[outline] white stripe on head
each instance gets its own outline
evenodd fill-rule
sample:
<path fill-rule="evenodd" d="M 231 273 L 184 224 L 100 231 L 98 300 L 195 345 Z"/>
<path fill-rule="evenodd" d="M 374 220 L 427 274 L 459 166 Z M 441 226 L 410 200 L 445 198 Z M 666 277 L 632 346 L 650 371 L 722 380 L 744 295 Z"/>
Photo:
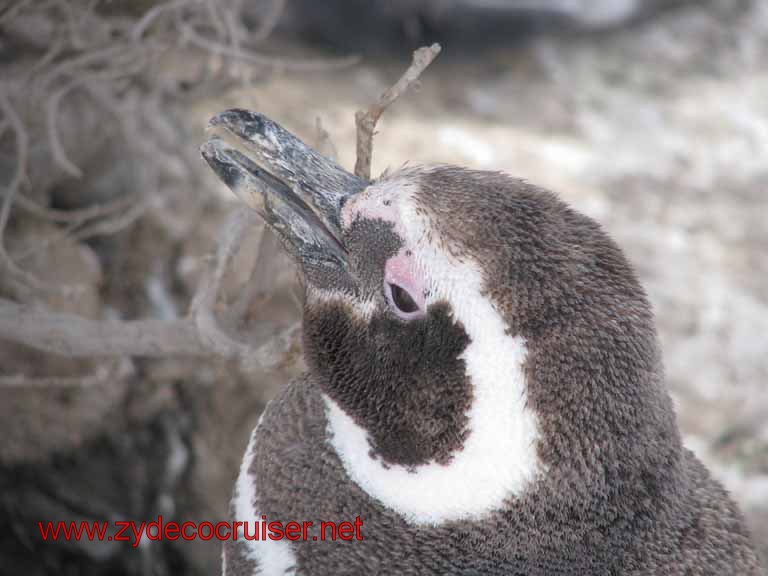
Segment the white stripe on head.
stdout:
<path fill-rule="evenodd" d="M 243 526 L 238 528 L 237 539 L 245 542 L 248 558 L 254 561 L 258 566 L 256 574 L 267 576 L 282 576 L 293 572 L 296 564 L 296 559 L 288 540 L 245 540 Z M 260 530 L 262 515 L 257 509 L 256 486 L 256 479 L 250 471 L 250 467 L 253 461 L 255 453 L 256 432 L 263 419 L 263 414 L 252 433 L 244 456 L 236 484 L 236 492 L 234 500 L 234 520 L 249 523 L 249 534 L 254 534 L 256 530 Z M 222 566 L 226 569 L 226 559 Z"/>
<path fill-rule="evenodd" d="M 453 520 L 478 518 L 493 510 L 501 509 L 507 499 L 521 494 L 541 468 L 535 448 L 539 433 L 535 414 L 527 408 L 523 365 L 526 357 L 525 340 L 507 334 L 508 327 L 492 302 L 483 294 L 484 282 L 480 266 L 468 259 L 459 261 L 431 242 L 427 217 L 415 207 L 413 196 L 413 183 L 395 179 L 368 188 L 365 198 L 351 209 L 362 216 L 391 219 L 419 263 L 429 286 L 427 305 L 439 301 L 449 301 L 455 319 L 462 324 L 471 340 L 462 355 L 472 387 L 472 402 L 468 412 L 469 435 L 448 464 L 430 463 L 410 469 L 399 465 L 385 465 L 370 456 L 370 445 L 367 433 L 329 397 L 324 396 L 331 444 L 338 454 L 349 476 L 365 491 L 415 524 L 438 524 Z M 353 217 L 347 213 L 347 223 Z"/>

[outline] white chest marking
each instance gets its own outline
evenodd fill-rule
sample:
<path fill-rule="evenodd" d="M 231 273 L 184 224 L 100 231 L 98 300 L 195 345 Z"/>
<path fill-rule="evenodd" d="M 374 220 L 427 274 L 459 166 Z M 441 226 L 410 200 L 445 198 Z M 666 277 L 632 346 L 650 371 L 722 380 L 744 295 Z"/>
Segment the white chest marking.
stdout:
<path fill-rule="evenodd" d="M 395 176 L 372 185 L 345 205 L 342 214 L 343 225 L 348 226 L 358 217 L 383 219 L 391 222 L 416 260 L 416 274 L 420 273 L 427 289 L 426 306 L 443 299 L 450 303 L 455 319 L 462 324 L 471 341 L 462 355 L 472 388 L 472 402 L 468 412 L 469 434 L 462 447 L 445 466 L 432 461 L 411 471 L 396 465 L 386 467 L 379 461 L 369 457 L 370 446 L 366 432 L 329 397 L 324 397 L 330 443 L 339 456 L 350 478 L 370 495 L 416 524 L 438 524 L 451 520 L 478 518 L 493 510 L 503 507 L 506 499 L 519 495 L 539 472 L 541 466 L 536 453 L 536 443 L 539 433 L 535 413 L 527 408 L 523 366 L 526 354 L 525 340 L 507 335 L 507 325 L 493 304 L 483 293 L 484 283 L 480 266 L 469 259 L 457 259 L 438 243 L 433 243 L 429 217 L 415 202 L 417 172 L 426 172 L 430 168 L 415 168 Z"/>
<path fill-rule="evenodd" d="M 481 295 L 479 287 L 480 275 L 472 264 L 452 262 L 451 302 L 456 319 L 462 323 L 471 340 L 462 357 L 471 380 L 473 399 L 468 415 L 469 434 L 462 448 L 446 466 L 432 462 L 410 471 L 399 465 L 385 466 L 369 456 L 370 446 L 366 432 L 329 397 L 324 397 L 331 444 L 338 454 L 349 476 L 370 495 L 401 514 L 412 523 L 433 525 L 452 520 L 478 518 L 490 511 L 501 508 L 508 497 L 520 494 L 538 470 L 535 442 L 538 435 L 536 417 L 526 406 L 523 366 L 526 352 L 524 340 L 509 336 L 502 318 L 489 300 Z M 440 254 L 427 252 L 431 267 L 445 265 Z"/>
<path fill-rule="evenodd" d="M 256 574 L 266 576 L 282 576 L 293 572 L 296 562 L 296 558 L 287 540 L 245 540 L 243 528 L 239 527 L 238 540 L 246 542 L 249 557 L 259 565 Z M 256 433 L 263 418 L 263 414 L 252 434 L 242 462 L 236 485 L 236 493 L 234 504 L 235 520 L 249 523 L 249 534 L 254 534 L 262 522 L 261 513 L 257 510 L 256 491 L 256 479 L 249 471 L 254 456 Z M 223 564 L 223 572 L 226 576 L 226 558 Z"/>

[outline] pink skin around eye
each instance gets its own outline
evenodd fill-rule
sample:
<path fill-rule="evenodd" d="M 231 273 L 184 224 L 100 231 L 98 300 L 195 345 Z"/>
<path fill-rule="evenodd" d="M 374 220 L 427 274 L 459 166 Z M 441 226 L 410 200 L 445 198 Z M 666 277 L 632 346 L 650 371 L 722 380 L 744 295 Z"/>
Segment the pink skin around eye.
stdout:
<path fill-rule="evenodd" d="M 424 316 L 426 312 L 425 290 L 426 286 L 422 275 L 419 270 L 414 257 L 405 249 L 401 249 L 398 253 L 387 261 L 385 265 L 385 282 L 389 284 L 395 284 L 406 290 L 420 310 L 410 313 L 405 313 L 399 310 L 393 305 L 393 309 L 398 316 L 405 319 L 410 319 Z M 388 288 L 384 293 L 389 294 Z"/>

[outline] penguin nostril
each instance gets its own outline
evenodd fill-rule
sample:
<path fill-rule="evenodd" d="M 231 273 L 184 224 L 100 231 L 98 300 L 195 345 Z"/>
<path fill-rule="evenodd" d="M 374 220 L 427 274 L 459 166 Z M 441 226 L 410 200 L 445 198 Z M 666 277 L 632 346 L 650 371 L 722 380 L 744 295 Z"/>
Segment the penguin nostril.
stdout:
<path fill-rule="evenodd" d="M 414 299 L 405 288 L 393 283 L 387 283 L 389 300 L 395 309 L 395 310 L 400 316 L 408 318 L 414 317 L 420 310 L 418 305 Z"/>

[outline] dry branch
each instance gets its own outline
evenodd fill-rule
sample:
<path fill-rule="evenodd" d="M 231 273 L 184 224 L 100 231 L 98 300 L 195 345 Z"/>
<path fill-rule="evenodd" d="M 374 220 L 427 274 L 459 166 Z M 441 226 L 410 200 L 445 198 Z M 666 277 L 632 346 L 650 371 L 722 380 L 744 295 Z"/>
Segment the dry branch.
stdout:
<path fill-rule="evenodd" d="M 32 348 L 74 358 L 130 355 L 135 356 L 164 357 L 172 354 L 197 356 L 211 354 L 197 336 L 197 331 L 193 323 L 181 320 L 171 322 L 152 319 L 126 322 L 112 321 L 95 321 L 71 314 L 56 313 L 18 304 L 5 300 L 0 300 L 0 338 L 24 344 Z"/>
<path fill-rule="evenodd" d="M 338 161 L 338 151 L 329 133 L 325 128 L 323 124 L 320 116 L 317 116 L 315 126 L 317 134 L 317 148 L 319 152 L 328 158 L 334 161 Z"/>
<path fill-rule="evenodd" d="M 73 162 L 68 157 L 61 142 L 58 130 L 57 123 L 59 115 L 59 110 L 62 99 L 73 89 L 77 86 L 78 81 L 71 81 L 51 95 L 47 101 L 46 110 L 46 115 L 48 131 L 48 136 L 54 161 L 62 170 L 71 176 L 77 178 L 82 178 L 82 170 Z"/>
<path fill-rule="evenodd" d="M 83 358 L 121 356 L 134 356 L 163 358 L 176 355 L 187 356 L 221 356 L 221 350 L 210 346 L 201 338 L 194 322 L 189 319 L 169 321 L 152 319 L 129 321 L 90 320 L 73 314 L 56 313 L 0 299 L 0 339 L 17 342 L 35 349 L 73 358 Z M 276 325 L 261 323 L 258 333 L 248 345 L 247 355 L 260 356 L 262 347 L 274 348 L 273 338 L 284 333 Z M 228 358 L 233 354 L 225 354 Z"/>
<path fill-rule="evenodd" d="M 269 228 L 265 227 L 259 242 L 258 253 L 249 278 L 233 303 L 228 307 L 227 314 L 234 319 L 241 319 L 247 316 L 249 308 L 253 302 L 266 295 L 274 279 L 279 273 L 278 267 L 283 263 L 278 256 L 283 253 L 283 248 L 278 238 Z"/>
<path fill-rule="evenodd" d="M 49 221 L 61 223 L 69 223 L 78 225 L 89 220 L 111 216 L 129 209 L 136 202 L 136 198 L 130 195 L 121 196 L 108 202 L 100 203 L 80 209 L 72 210 L 59 210 L 45 207 L 21 194 L 15 201 L 15 205 L 29 213 Z"/>
<path fill-rule="evenodd" d="M 0 8 L 0 35 L 8 35 L 13 48 L 28 56 L 31 64 L 20 68 L 0 84 L 0 137 L 16 144 L 16 173 L 0 186 L 0 278 L 17 302 L 38 302 L 38 308 L 0 299 L 0 338 L 66 357 L 131 356 L 168 357 L 176 355 L 239 357 L 247 363 L 268 366 L 285 360 L 285 351 L 297 344 L 297 324 L 282 329 L 278 324 L 257 321 L 251 330 L 231 337 L 225 327 L 242 326 L 242 319 L 227 314 L 217 319 L 215 309 L 220 286 L 247 222 L 225 229 L 214 268 L 196 298 L 191 317 L 177 320 L 98 321 L 45 310 L 43 303 L 49 295 L 69 295 L 80 287 L 43 282 L 21 268 L 20 261 L 64 238 L 77 242 L 97 235 L 114 235 L 147 213 L 160 214 L 163 206 L 188 203 L 198 183 L 196 170 L 183 146 L 175 147 L 181 136 L 165 105 L 173 101 L 176 77 L 162 78 L 163 68 L 153 66 L 168 50 L 183 54 L 189 44 L 230 61 L 245 63 L 250 69 L 323 70 L 350 65 L 358 58 L 291 59 L 260 52 L 255 47 L 274 29 L 285 2 L 274 0 L 253 35 L 242 24 L 243 0 L 169 0 L 157 3 L 138 17 L 95 10 L 96 2 L 64 0 L 37 3 L 24 0 L 8 8 Z M 83 131 L 105 124 L 105 115 L 114 116 L 119 126 L 115 139 L 107 128 L 100 131 L 122 156 L 105 178 L 120 178 L 119 167 L 129 161 L 135 167 L 128 192 L 111 185 L 120 194 L 107 200 L 88 189 L 101 174 L 91 172 L 95 157 L 104 164 L 92 133 L 80 134 L 65 115 L 70 107 L 96 122 L 83 122 Z M 28 215 L 59 224 L 54 233 L 14 248 L 12 259 L 2 237 L 15 210 L 21 211 L 18 229 L 23 229 Z M 62 209 L 52 194 L 48 202 L 45 195 L 67 176 L 81 177 L 83 197 L 72 203 L 74 210 Z M 208 67 L 189 80 L 192 86 L 229 85 L 233 76 L 223 78 Z M 28 164 L 31 149 L 36 163 L 42 150 L 59 169 L 48 173 Z M 235 310 L 248 311 L 247 299 L 255 292 L 246 289 Z M 88 106 L 72 96 L 72 90 L 82 91 L 96 106 Z M 35 31 L 40 24 L 49 34 L 43 43 L 36 40 Z M 11 377 L 6 385 L 21 384 L 24 377 Z"/>
<path fill-rule="evenodd" d="M 95 236 L 99 236 L 115 234 L 131 225 L 137 220 L 152 206 L 154 199 L 144 195 L 144 197 L 140 197 L 134 204 L 124 212 L 115 214 L 104 218 L 95 220 L 90 224 L 79 230 L 71 236 L 76 240 L 84 240 Z"/>
<path fill-rule="evenodd" d="M 144 34 L 163 13 L 180 9 L 194 3 L 200 4 L 201 0 L 177 0 L 165 3 L 160 3 L 149 9 L 133 27 L 130 34 L 131 39 L 136 42 L 142 41 Z"/>
<path fill-rule="evenodd" d="M 248 63 L 272 69 L 293 72 L 304 72 L 327 71 L 348 67 L 360 61 L 358 56 L 349 56 L 337 58 L 311 59 L 290 59 L 277 56 L 263 54 L 223 44 L 211 39 L 204 37 L 195 31 L 193 27 L 186 25 L 182 25 L 184 37 L 191 44 L 205 50 L 210 53 L 228 57 Z"/>
<path fill-rule="evenodd" d="M 201 337 L 208 347 L 215 350 L 222 356 L 234 356 L 248 354 L 248 348 L 245 344 L 238 342 L 221 329 L 216 319 L 214 309 L 224 275 L 250 225 L 253 221 L 253 216 L 251 212 L 243 207 L 234 211 L 221 228 L 221 232 L 215 265 L 209 276 L 203 279 L 191 306 L 191 313 Z"/>
<path fill-rule="evenodd" d="M 19 268 L 6 251 L 4 239 L 11 209 L 22 185 L 28 181 L 29 135 L 27 129 L 12 104 L 4 86 L 0 86 L 0 109 L 13 129 L 16 141 L 17 159 L 16 171 L 10 183 L 4 191 L 2 205 L 0 209 L 0 270 L 4 270 L 8 277 L 12 287 L 17 294 L 24 293 L 24 286 L 42 291 L 46 288 L 42 282 L 32 275 Z"/>
<path fill-rule="evenodd" d="M 385 91 L 376 102 L 369 107 L 367 111 L 357 111 L 355 117 L 357 132 L 357 158 L 354 171 L 357 176 L 370 181 L 373 139 L 376 125 L 383 112 L 396 100 L 406 92 L 411 85 L 415 82 L 441 51 L 441 46 L 436 43 L 431 46 L 418 48 L 414 53 L 411 65 L 394 85 Z"/>
<path fill-rule="evenodd" d="M 252 36 L 252 41 L 257 43 L 263 41 L 270 36 L 277 25 L 280 18 L 284 10 L 286 0 L 272 0 L 270 7 L 266 10 L 262 21 L 257 29 Z"/>

